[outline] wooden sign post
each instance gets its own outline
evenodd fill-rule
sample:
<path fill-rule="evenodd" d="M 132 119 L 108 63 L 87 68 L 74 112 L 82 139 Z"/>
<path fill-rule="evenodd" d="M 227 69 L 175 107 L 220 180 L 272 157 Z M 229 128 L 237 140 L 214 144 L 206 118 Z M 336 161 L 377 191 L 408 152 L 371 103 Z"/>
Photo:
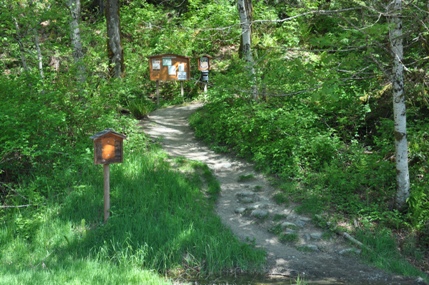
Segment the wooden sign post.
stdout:
<path fill-rule="evenodd" d="M 157 83 L 156 87 L 157 101 L 159 106 L 159 81 L 181 81 L 181 95 L 184 96 L 183 81 L 190 80 L 190 61 L 189 57 L 179 55 L 175 54 L 163 54 L 159 55 L 149 56 L 149 63 L 150 81 L 156 81 Z"/>
<path fill-rule="evenodd" d="M 94 142 L 94 164 L 103 164 L 104 184 L 104 222 L 108 222 L 107 221 L 110 215 L 110 163 L 119 163 L 123 162 L 123 140 L 127 137 L 123 135 L 115 132 L 111 129 L 107 129 L 90 137 Z"/>

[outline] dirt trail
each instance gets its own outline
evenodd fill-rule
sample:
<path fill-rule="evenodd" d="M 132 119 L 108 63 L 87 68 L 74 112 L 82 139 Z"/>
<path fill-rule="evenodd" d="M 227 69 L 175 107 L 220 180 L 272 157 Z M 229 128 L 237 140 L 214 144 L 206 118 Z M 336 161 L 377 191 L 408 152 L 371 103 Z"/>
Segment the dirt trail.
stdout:
<path fill-rule="evenodd" d="M 364 265 L 355 256 L 346 253 L 356 249 L 340 237 L 336 236 L 326 239 L 322 230 L 313 225 L 310 218 L 295 213 L 293 204 L 287 207 L 278 205 L 271 199 L 276 190 L 266 180 L 263 176 L 254 171 L 252 165 L 241 160 L 224 154 L 218 154 L 210 150 L 203 144 L 195 139 L 192 131 L 188 125 L 187 117 L 202 104 L 193 104 L 188 106 L 173 107 L 157 110 L 150 114 L 147 119 L 141 121 L 142 128 L 149 136 L 160 141 L 163 148 L 172 156 L 182 156 L 190 159 L 204 162 L 211 168 L 221 185 L 221 194 L 218 200 L 216 210 L 224 224 L 231 228 L 235 235 L 244 240 L 253 240 L 257 246 L 263 248 L 268 254 L 267 274 L 277 277 L 294 277 L 298 275 L 306 280 L 325 282 L 319 284 L 420 284 L 417 279 L 412 280 L 389 274 L 377 269 Z M 275 226 L 281 230 L 284 236 L 294 237 L 295 243 L 280 243 L 278 236 L 268 231 Z"/>

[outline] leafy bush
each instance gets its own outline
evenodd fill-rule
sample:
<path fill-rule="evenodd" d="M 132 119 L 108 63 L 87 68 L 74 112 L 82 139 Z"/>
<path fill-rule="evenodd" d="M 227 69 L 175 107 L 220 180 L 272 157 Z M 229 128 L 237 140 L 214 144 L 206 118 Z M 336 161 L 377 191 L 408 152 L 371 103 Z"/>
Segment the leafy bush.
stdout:
<path fill-rule="evenodd" d="M 257 167 L 266 171 L 288 177 L 302 177 L 307 170 L 319 171 L 336 157 L 336 150 L 340 143 L 333 132 L 329 129 L 317 128 L 320 124 L 317 115 L 311 112 L 306 112 L 302 108 L 289 106 L 277 107 L 262 103 L 254 104 L 244 100 L 237 99 L 233 101 L 226 100 L 211 104 L 205 106 L 202 112 L 195 114 L 191 119 L 191 124 L 195 129 L 197 137 L 202 137 L 213 144 L 228 146 L 233 151 L 241 156 L 250 158 L 255 161 Z"/>

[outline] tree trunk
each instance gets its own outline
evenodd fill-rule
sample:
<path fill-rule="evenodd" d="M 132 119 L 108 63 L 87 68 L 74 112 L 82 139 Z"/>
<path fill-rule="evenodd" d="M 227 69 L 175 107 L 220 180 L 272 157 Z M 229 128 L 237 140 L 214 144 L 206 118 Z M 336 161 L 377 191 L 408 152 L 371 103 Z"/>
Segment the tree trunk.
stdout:
<path fill-rule="evenodd" d="M 121 45 L 120 28 L 119 4 L 119 0 L 107 0 L 106 3 L 105 10 L 106 14 L 107 30 L 108 41 L 107 46 L 109 60 L 110 66 L 110 76 L 118 78 L 123 76 L 125 67 L 124 65 L 123 50 Z"/>
<path fill-rule="evenodd" d="M 81 82 L 85 81 L 85 67 L 82 61 L 84 54 L 81 39 L 80 32 L 79 23 L 81 12 L 81 4 L 80 0 L 68 0 L 68 4 L 71 14 L 70 28 L 71 32 L 71 41 L 73 48 L 73 57 L 75 62 L 77 66 L 77 81 Z"/>
<path fill-rule="evenodd" d="M 20 32 L 20 28 L 17 20 L 14 16 L 13 19 L 15 25 L 17 36 L 16 38 L 19 46 L 21 62 L 25 72 L 28 72 L 29 69 L 27 63 L 25 56 L 25 50 L 24 46 L 22 42 L 22 37 Z"/>
<path fill-rule="evenodd" d="M 40 75 L 42 79 L 44 78 L 43 63 L 43 57 L 40 45 L 39 34 L 37 27 L 38 23 L 33 24 L 35 25 L 32 30 L 34 34 L 34 43 L 36 48 L 38 60 L 38 67 Z M 29 3 L 29 7 L 33 9 L 34 9 L 34 4 L 33 0 L 30 0 Z"/>
<path fill-rule="evenodd" d="M 39 36 L 37 28 L 35 28 L 33 29 L 34 35 L 34 41 L 37 53 L 38 61 L 38 67 L 40 75 L 42 79 L 44 78 L 43 65 L 43 57 L 40 46 Z"/>
<path fill-rule="evenodd" d="M 401 13 L 402 9 L 402 0 L 395 0 L 390 4 L 393 5 L 390 15 L 391 28 L 389 34 L 391 49 L 394 58 L 393 67 L 392 83 L 393 89 L 393 105 L 395 129 L 395 150 L 397 190 L 396 195 L 395 207 L 400 210 L 405 207 L 407 198 L 409 197 L 410 182 L 409 178 L 408 161 L 408 151 L 406 127 L 406 110 L 404 88 L 404 67 L 402 62 L 403 56 L 402 23 Z"/>
<path fill-rule="evenodd" d="M 252 29 L 251 31 L 252 17 L 252 4 L 251 0 L 237 0 L 237 6 L 239 14 L 242 32 L 239 53 L 240 53 L 240 57 L 244 59 L 247 63 L 250 74 L 252 87 L 252 95 L 253 99 L 257 99 L 256 73 L 255 71 L 254 62 L 251 49 L 251 35 Z"/>
<path fill-rule="evenodd" d="M 253 59 L 251 51 L 251 35 L 252 7 L 251 0 L 238 0 L 237 3 L 238 13 L 239 11 L 240 22 L 242 30 L 240 46 L 239 51 L 240 57 L 245 59 L 248 62 L 253 62 Z"/>

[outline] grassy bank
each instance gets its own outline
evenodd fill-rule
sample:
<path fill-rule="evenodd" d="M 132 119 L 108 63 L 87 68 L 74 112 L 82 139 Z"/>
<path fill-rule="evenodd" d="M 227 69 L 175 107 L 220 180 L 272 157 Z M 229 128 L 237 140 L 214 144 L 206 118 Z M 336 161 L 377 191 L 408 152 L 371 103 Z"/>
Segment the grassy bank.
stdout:
<path fill-rule="evenodd" d="M 4 208 L 0 210 L 0 284 L 169 284 L 168 280 L 158 276 L 208 275 L 239 270 L 258 271 L 264 262 L 264 253 L 255 249 L 252 245 L 240 243 L 221 223 L 213 210 L 213 197 L 219 189 L 206 166 L 181 159 L 174 161 L 175 168 L 183 171 L 173 170 L 164 153 L 155 147 L 145 148 L 144 141 L 129 143 L 139 147 L 126 148 L 124 164 L 111 165 L 111 216 L 107 224 L 103 224 L 103 178 L 102 167 L 93 165 L 90 152 L 83 156 L 82 164 L 55 170 L 50 177 L 34 177 L 25 181 L 13 192 L 22 196 L 36 189 L 45 189 L 48 197 L 43 201 L 27 201 L 30 206 L 21 208 Z M 136 139 L 131 136 L 128 141 Z"/>

